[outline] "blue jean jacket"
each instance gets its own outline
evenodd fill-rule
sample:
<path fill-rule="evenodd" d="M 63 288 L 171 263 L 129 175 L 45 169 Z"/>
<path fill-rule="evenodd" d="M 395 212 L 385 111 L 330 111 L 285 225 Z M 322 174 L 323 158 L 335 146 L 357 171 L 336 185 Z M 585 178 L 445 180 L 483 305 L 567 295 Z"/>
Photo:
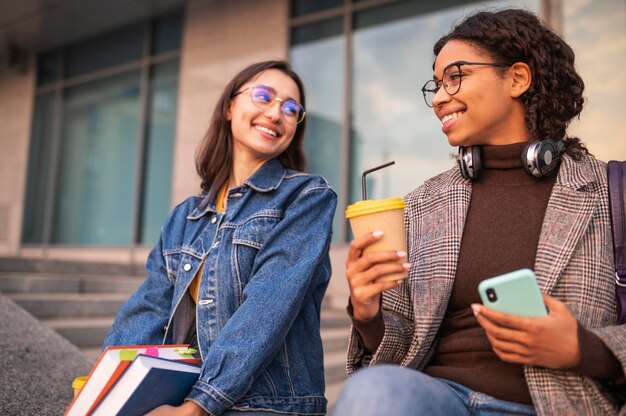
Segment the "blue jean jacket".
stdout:
<path fill-rule="evenodd" d="M 226 212 L 220 214 L 205 194 L 189 198 L 174 209 L 164 223 L 159 240 L 147 260 L 147 277 L 141 286 L 121 308 L 105 340 L 105 345 L 130 345 L 189 342 L 196 335 L 203 363 L 201 374 L 187 398 L 196 402 L 212 415 L 218 415 L 227 410 L 264 410 L 309 415 L 325 413 L 323 354 L 319 328 L 321 302 L 331 275 L 329 255 L 332 221 L 336 205 L 336 195 L 322 177 L 284 169 L 277 159 L 267 162 L 240 187 L 228 191 Z M 203 263 L 197 307 L 188 293 L 189 284 Z"/>

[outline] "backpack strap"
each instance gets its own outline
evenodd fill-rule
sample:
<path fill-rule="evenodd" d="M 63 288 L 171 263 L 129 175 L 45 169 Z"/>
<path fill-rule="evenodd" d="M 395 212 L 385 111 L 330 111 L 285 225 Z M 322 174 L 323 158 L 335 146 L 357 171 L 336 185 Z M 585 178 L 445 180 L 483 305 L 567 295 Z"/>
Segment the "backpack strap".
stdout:
<path fill-rule="evenodd" d="M 608 164 L 608 185 L 612 223 L 614 247 L 617 307 L 618 317 L 619 324 L 626 323 L 626 220 L 624 212 L 626 204 L 626 162 L 610 161 Z"/>

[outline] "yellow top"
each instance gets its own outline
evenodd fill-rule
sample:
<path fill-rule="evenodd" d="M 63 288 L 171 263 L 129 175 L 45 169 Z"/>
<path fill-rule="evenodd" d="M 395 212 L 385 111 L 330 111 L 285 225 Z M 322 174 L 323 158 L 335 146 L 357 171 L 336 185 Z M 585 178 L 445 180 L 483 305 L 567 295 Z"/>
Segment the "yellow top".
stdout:
<path fill-rule="evenodd" d="M 190 284 L 189 289 L 189 293 L 196 304 L 198 296 L 200 276 L 202 275 L 204 265 L 204 261 L 199 268 L 196 274 Z M 228 188 L 227 181 L 218 193 L 216 200 L 216 210 L 219 212 L 224 212 L 226 203 L 226 196 Z"/>
<path fill-rule="evenodd" d="M 406 206 L 401 198 L 388 198 L 390 199 L 374 200 L 367 200 L 359 201 L 347 207 L 345 214 L 346 218 L 350 218 L 374 213 L 378 212 L 405 208 Z"/>

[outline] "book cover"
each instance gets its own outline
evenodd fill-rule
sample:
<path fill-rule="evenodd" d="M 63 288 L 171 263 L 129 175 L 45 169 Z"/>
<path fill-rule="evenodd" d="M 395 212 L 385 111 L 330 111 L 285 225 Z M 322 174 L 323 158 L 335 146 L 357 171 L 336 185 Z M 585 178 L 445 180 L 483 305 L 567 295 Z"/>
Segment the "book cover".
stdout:
<path fill-rule="evenodd" d="M 176 345 L 121 346 L 107 347 L 102 353 L 90 372 L 83 387 L 71 403 L 66 411 L 64 416 L 86 416 L 90 414 L 115 382 L 138 354 L 155 356 L 198 364 L 201 360 L 189 354 L 188 345 L 184 344 Z"/>
<path fill-rule="evenodd" d="M 143 355 L 138 355 L 127 368 L 93 412 L 93 416 L 135 416 L 145 414 L 157 407 L 164 404 L 175 406 L 181 405 L 200 374 L 200 366 L 184 362 Z"/>

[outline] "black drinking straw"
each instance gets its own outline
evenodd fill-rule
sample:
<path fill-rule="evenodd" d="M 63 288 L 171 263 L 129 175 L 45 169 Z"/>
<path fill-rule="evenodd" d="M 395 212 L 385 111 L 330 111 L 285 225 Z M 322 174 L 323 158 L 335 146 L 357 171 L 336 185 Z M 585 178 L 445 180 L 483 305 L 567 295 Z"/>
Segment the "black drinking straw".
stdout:
<path fill-rule="evenodd" d="M 395 164 L 395 161 L 391 161 L 382 165 L 366 170 L 362 173 L 362 192 L 363 200 L 367 200 L 366 183 L 366 175 L 374 171 L 376 171 L 391 165 Z"/>

